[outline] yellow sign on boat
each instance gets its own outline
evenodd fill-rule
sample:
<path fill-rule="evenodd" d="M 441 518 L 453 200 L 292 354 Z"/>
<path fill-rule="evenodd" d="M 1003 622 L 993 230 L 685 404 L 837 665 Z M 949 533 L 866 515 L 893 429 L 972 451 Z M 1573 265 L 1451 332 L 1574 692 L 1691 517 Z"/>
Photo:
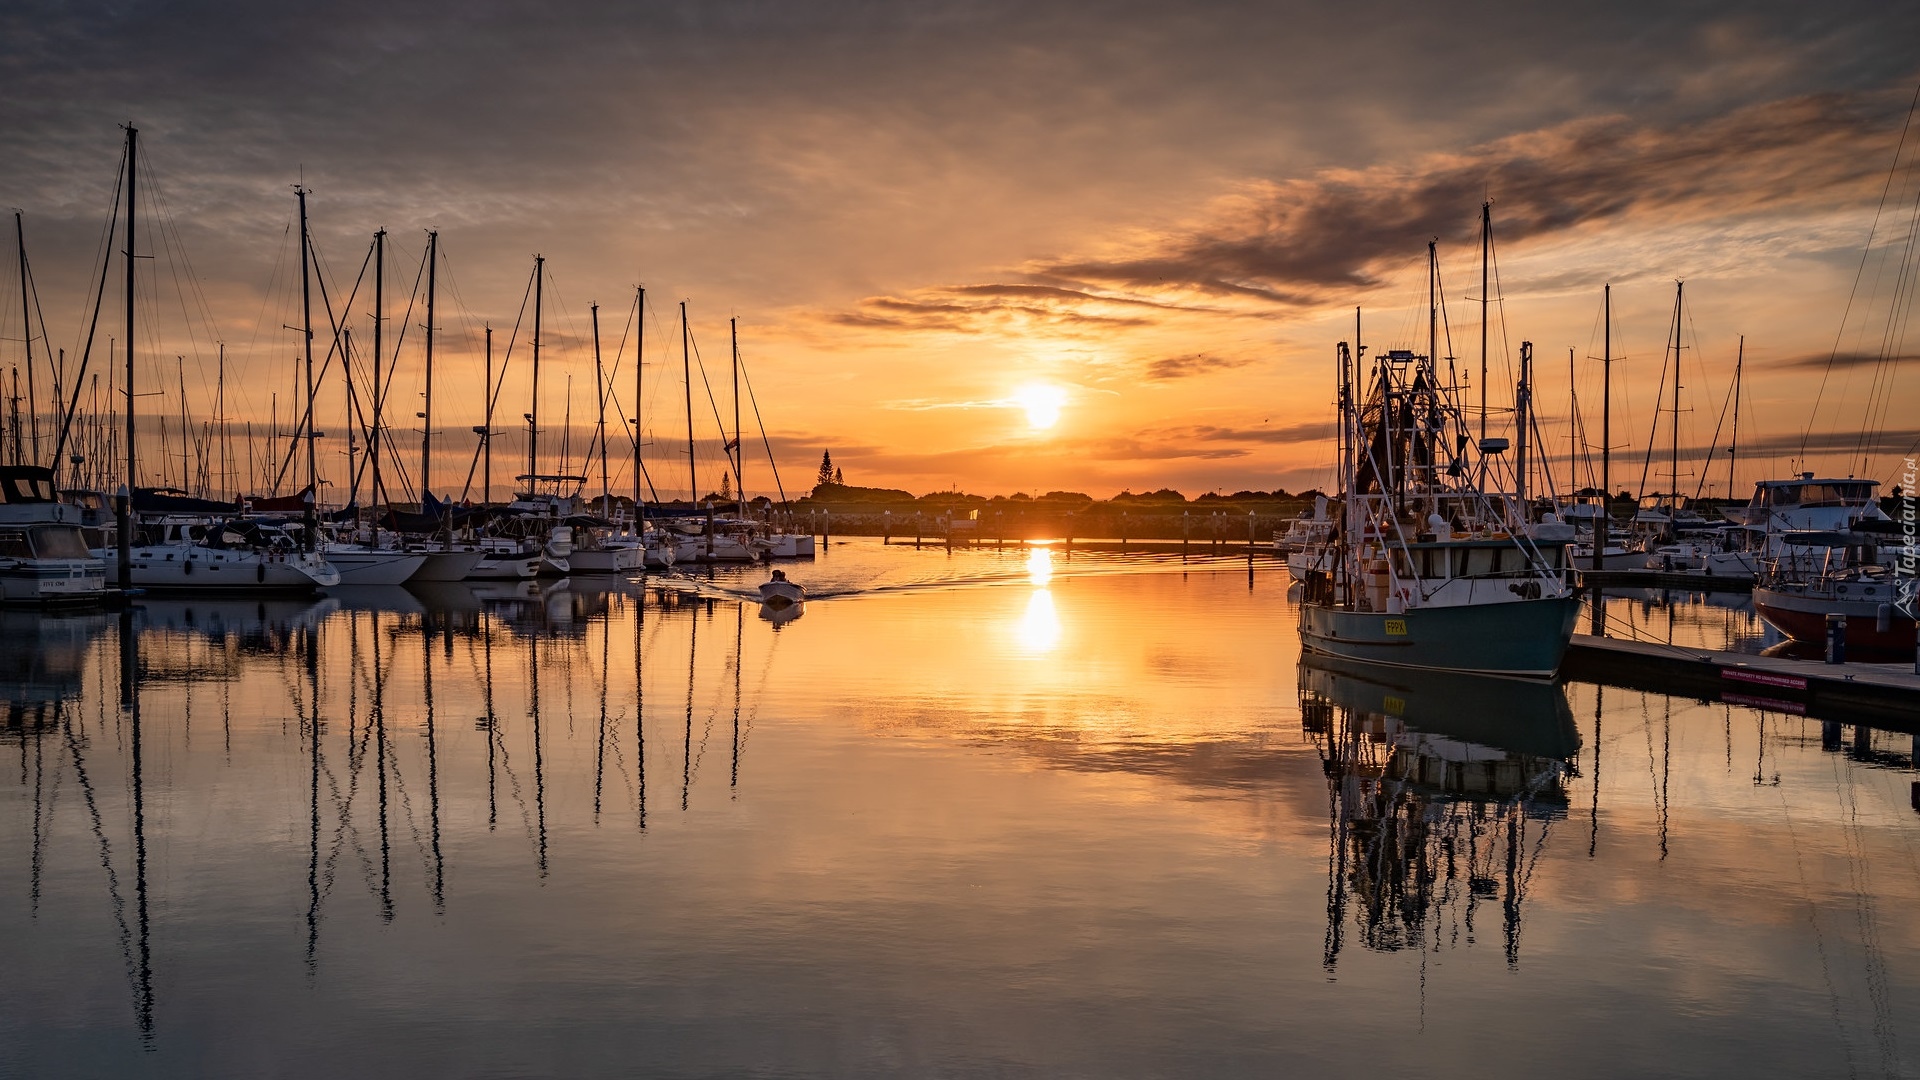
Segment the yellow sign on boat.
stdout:
<path fill-rule="evenodd" d="M 1405 636 L 1407 632 L 1405 621 L 1401 619 L 1387 619 L 1384 623 L 1386 634 L 1393 636 Z"/>

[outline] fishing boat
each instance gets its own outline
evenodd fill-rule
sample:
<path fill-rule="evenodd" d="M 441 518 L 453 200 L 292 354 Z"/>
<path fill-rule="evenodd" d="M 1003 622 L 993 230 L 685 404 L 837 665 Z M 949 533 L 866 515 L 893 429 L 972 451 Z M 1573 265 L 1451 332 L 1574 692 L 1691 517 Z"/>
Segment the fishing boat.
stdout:
<path fill-rule="evenodd" d="M 89 551 L 81 527 L 80 511 L 55 499 L 52 470 L 41 466 L 15 465 L 0 468 L 0 599 L 8 603 L 83 603 L 99 601 L 106 593 L 106 563 Z"/>
<path fill-rule="evenodd" d="M 798 604 L 804 601 L 806 597 L 805 589 L 800 585 L 787 579 L 784 571 L 774 569 L 770 580 L 760 585 L 759 594 L 764 604 L 777 608 Z"/>
<path fill-rule="evenodd" d="M 1509 468 L 1507 438 L 1471 438 L 1460 394 L 1443 379 L 1432 357 L 1397 348 L 1376 359 L 1370 372 L 1363 368 L 1364 348 L 1337 346 L 1343 510 L 1331 573 L 1315 572 L 1304 584 L 1299 627 L 1305 651 L 1392 666 L 1545 678 L 1556 675 L 1578 615 L 1579 597 L 1567 580 L 1564 550 L 1574 531 L 1554 515 L 1536 524 L 1525 517 L 1526 425 L 1523 406 L 1517 460 Z M 1437 266 L 1429 246 L 1430 348 L 1437 335 Z M 1530 376 L 1531 344 L 1522 343 L 1522 389 Z M 1502 491 L 1502 475 L 1514 486 Z"/>

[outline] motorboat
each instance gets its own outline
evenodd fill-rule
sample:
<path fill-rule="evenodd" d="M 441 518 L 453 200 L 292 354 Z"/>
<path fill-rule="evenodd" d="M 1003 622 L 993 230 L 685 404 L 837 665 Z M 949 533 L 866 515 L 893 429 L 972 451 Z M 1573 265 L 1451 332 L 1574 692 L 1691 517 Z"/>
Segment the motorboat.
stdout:
<path fill-rule="evenodd" d="M 42 466 L 0 466 L 0 599 L 8 603 L 86 603 L 101 600 L 106 592 L 105 562 L 89 551 L 81 526 L 80 512 L 54 498 L 52 471 Z"/>
<path fill-rule="evenodd" d="M 1881 561 L 1882 545 L 1894 536 L 1880 532 L 1798 531 L 1777 536 L 1786 553 L 1767 562 L 1753 592 L 1753 606 L 1764 621 L 1795 641 L 1818 643 L 1826 639 L 1828 615 L 1844 615 L 1848 646 L 1909 655 L 1916 646 L 1916 607 L 1920 602 L 1920 583 L 1909 570 Z"/>
<path fill-rule="evenodd" d="M 787 579 L 783 570 L 774 570 L 770 580 L 759 585 L 759 594 L 762 602 L 770 607 L 778 608 L 799 604 L 806 599 L 805 589 L 800 585 Z"/>

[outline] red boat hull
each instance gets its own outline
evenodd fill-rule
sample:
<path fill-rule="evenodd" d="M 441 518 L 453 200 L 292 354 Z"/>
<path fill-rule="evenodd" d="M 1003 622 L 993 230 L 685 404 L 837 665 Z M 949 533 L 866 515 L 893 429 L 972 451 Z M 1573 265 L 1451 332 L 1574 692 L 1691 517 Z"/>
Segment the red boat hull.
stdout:
<path fill-rule="evenodd" d="M 1916 646 L 1916 621 L 1894 606 L 1887 632 L 1878 629 L 1880 603 L 1805 595 L 1776 593 L 1766 589 L 1755 589 L 1754 600 L 1756 610 L 1765 621 L 1796 641 L 1822 643 L 1826 640 L 1826 617 L 1829 612 L 1847 615 L 1847 647 L 1890 652 L 1912 653 Z"/>

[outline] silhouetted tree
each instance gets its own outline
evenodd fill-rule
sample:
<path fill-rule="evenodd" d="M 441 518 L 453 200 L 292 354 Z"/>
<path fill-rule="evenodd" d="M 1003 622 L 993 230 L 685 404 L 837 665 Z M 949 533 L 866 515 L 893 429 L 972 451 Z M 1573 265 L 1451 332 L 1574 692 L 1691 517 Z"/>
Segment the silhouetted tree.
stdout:
<path fill-rule="evenodd" d="M 836 485 L 844 485 L 845 483 L 843 472 L 839 468 L 835 468 L 833 475 L 832 482 Z"/>
<path fill-rule="evenodd" d="M 835 483 L 835 471 L 831 460 L 830 451 L 823 451 L 823 457 L 817 474 L 816 485 Z"/>

